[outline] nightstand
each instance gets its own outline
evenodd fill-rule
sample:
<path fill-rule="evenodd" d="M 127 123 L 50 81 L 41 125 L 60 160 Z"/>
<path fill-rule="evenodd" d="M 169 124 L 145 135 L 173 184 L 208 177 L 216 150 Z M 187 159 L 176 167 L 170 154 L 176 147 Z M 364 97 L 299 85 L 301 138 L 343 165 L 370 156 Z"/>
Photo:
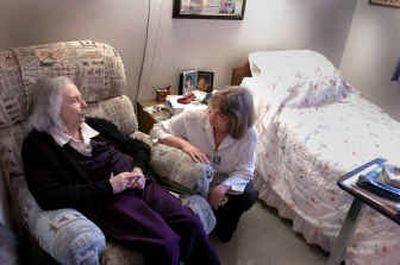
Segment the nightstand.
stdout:
<path fill-rule="evenodd" d="M 172 117 L 172 113 L 165 104 L 166 103 L 161 103 L 154 100 L 149 100 L 145 101 L 139 101 L 137 104 L 137 113 L 139 129 L 141 131 L 148 134 L 152 129 L 154 124 L 161 121 Z"/>

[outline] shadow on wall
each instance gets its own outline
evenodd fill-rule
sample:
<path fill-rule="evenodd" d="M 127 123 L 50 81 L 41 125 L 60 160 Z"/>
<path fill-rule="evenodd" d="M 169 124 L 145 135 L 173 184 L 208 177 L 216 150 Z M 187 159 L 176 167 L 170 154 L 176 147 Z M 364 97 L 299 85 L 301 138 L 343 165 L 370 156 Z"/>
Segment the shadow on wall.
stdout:
<path fill-rule="evenodd" d="M 305 28 L 307 28 L 310 39 L 314 40 L 308 48 L 324 54 L 336 67 L 339 67 L 347 41 L 351 26 L 351 22 L 356 9 L 357 0 L 336 1 L 333 0 L 329 1 L 312 1 L 312 6 L 308 6 L 304 7 L 304 3 L 301 1 L 293 1 L 293 5 L 298 5 L 298 10 L 304 14 L 310 13 L 306 17 L 307 19 Z M 332 39 L 341 39 L 344 41 L 338 42 L 333 46 L 331 45 Z M 340 56 L 336 55 L 338 50 L 342 51 Z M 318 38 L 312 37 L 314 36 L 318 36 Z"/>
<path fill-rule="evenodd" d="M 59 35 L 63 35 L 60 31 L 68 20 L 75 20 L 78 13 L 75 11 L 83 8 L 81 2 L 59 1 L 23 1 L 21 0 L 16 3 L 13 1 L 9 1 L 2 3 L 2 8 L 0 20 L 3 28 L 8 32 L 3 38 L 0 48 L 6 48 L 19 46 L 40 44 L 46 42 L 51 42 L 60 41 Z M 76 3 L 76 7 L 72 6 L 71 3 Z M 82 3 L 86 3 L 91 1 L 83 1 Z M 65 38 L 70 37 L 66 34 Z"/>

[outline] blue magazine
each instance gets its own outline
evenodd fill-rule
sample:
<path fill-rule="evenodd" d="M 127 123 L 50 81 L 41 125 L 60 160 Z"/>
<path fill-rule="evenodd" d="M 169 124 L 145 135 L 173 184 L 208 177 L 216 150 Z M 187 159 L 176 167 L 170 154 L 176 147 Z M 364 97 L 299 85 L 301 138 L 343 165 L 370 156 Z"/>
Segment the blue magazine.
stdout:
<path fill-rule="evenodd" d="M 383 177 L 385 173 L 384 165 L 379 166 L 374 169 L 363 175 L 360 175 L 357 182 L 357 185 L 374 193 L 382 197 L 398 202 L 400 202 L 400 188 L 395 187 L 384 182 Z"/>

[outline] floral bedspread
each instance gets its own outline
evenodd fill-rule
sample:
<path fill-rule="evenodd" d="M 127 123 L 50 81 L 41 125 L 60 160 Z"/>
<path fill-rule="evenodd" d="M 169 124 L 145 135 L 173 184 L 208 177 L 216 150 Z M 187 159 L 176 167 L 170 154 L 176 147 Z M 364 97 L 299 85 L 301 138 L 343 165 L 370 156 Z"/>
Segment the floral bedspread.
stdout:
<path fill-rule="evenodd" d="M 287 93 L 276 93 L 271 96 L 271 90 L 253 85 L 250 79 L 243 83 L 254 92 L 257 119 L 256 125 L 260 135 L 260 139 L 257 149 L 257 178 L 254 184 L 260 193 L 260 198 L 269 205 L 277 208 L 280 215 L 293 221 L 293 229 L 303 234 L 308 243 L 317 244 L 327 251 L 331 249 L 353 198 L 338 187 L 336 181 L 347 172 L 377 157 L 387 158 L 392 163 L 400 165 L 400 123 L 394 120 L 381 110 L 356 92 L 350 93 L 348 97 L 337 102 L 317 107 L 299 108 L 286 107 Z M 400 264 L 398 249 L 400 242 L 400 226 L 368 207 L 365 207 L 352 240 L 347 250 L 346 264 Z"/>

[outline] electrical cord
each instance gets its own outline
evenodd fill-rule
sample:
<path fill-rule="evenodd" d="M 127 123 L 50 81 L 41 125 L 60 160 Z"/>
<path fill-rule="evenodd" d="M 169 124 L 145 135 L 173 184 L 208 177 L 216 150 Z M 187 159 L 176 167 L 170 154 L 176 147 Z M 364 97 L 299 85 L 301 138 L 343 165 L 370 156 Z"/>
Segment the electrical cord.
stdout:
<path fill-rule="evenodd" d="M 137 81 L 137 87 L 135 96 L 133 101 L 135 113 L 137 113 L 137 104 L 139 96 L 141 91 L 142 83 L 142 79 L 147 50 L 148 42 L 149 30 L 149 26 L 151 10 L 151 0 L 148 0 L 148 7 L 146 20 L 145 35 L 145 40 L 143 50 L 143 54 L 139 71 L 139 73 Z"/>

